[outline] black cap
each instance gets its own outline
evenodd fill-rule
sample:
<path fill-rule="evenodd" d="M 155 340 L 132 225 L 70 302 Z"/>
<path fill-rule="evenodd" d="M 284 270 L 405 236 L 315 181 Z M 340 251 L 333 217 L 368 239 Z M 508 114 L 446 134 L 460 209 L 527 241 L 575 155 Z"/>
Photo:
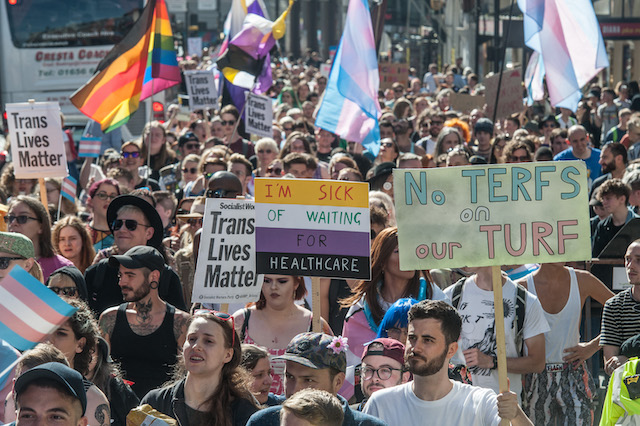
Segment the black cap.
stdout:
<path fill-rule="evenodd" d="M 156 209 L 144 199 L 140 197 L 132 195 L 120 195 L 111 201 L 107 209 L 107 222 L 112 232 L 113 223 L 117 218 L 117 213 L 122 206 L 131 205 L 137 207 L 141 210 L 155 231 L 152 237 L 147 243 L 150 246 L 155 247 L 159 247 L 163 239 L 164 228 L 160 217 Z"/>
<path fill-rule="evenodd" d="M 367 180 L 373 181 L 377 178 L 383 176 L 387 177 L 390 173 L 391 174 L 396 167 L 396 164 L 393 162 L 384 162 L 377 165 L 373 168 L 372 176 Z"/>
<path fill-rule="evenodd" d="M 550 114 L 543 118 L 543 120 L 539 122 L 539 127 L 541 130 L 544 126 L 545 122 L 550 121 L 552 122 L 557 126 L 555 127 L 559 127 L 559 124 L 555 116 Z"/>
<path fill-rule="evenodd" d="M 56 362 L 50 362 L 35 367 L 22 374 L 16 381 L 14 388 L 17 400 L 22 392 L 32 383 L 40 379 L 48 379 L 59 383 L 68 394 L 80 401 L 82 408 L 83 415 L 85 414 L 87 403 L 86 392 L 84 388 L 82 375 L 78 372 L 63 364 Z"/>
<path fill-rule="evenodd" d="M 486 118 L 481 118 L 479 119 L 478 119 L 474 127 L 474 132 L 478 132 L 483 131 L 493 135 L 494 128 L 494 124 L 490 119 Z"/>
<path fill-rule="evenodd" d="M 145 267 L 153 271 L 156 270 L 161 271 L 164 267 L 164 258 L 157 249 L 149 246 L 135 246 L 127 251 L 124 255 L 115 255 L 110 257 L 108 262 L 111 267 L 117 268 L 121 265 L 129 269 L 137 269 Z"/>
<path fill-rule="evenodd" d="M 185 145 L 187 143 L 191 141 L 194 141 L 199 143 L 199 140 L 195 134 L 191 132 L 188 132 L 182 136 L 179 137 L 178 142 L 178 146 L 181 147 Z"/>

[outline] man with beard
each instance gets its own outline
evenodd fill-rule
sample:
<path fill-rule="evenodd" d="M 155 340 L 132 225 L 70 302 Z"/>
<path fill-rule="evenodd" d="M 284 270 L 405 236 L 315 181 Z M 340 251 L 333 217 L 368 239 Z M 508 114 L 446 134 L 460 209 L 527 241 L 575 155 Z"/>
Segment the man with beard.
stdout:
<path fill-rule="evenodd" d="M 171 378 L 171 366 L 175 364 L 179 349 L 184 344 L 189 318 L 188 314 L 161 300 L 158 294 L 158 286 L 161 272 L 164 266 L 164 258 L 155 248 L 147 246 L 135 246 L 122 255 L 109 257 L 109 266 L 119 270 L 119 284 L 125 303 L 105 310 L 101 315 L 99 321 L 101 333 L 111 347 L 111 357 L 121 364 L 125 377 L 133 382 L 132 388 L 139 398 L 143 398 L 147 392 L 160 386 Z"/>
<path fill-rule="evenodd" d="M 526 416 L 518 404 L 516 394 L 510 391 L 504 392 L 497 396 L 492 390 L 461 383 L 448 378 L 448 364 L 451 357 L 456 353 L 463 321 L 455 309 L 445 302 L 425 300 L 412 306 L 409 312 L 408 335 L 405 355 L 410 371 L 414 376 L 414 381 L 378 391 L 373 394 L 364 409 L 365 413 L 375 416 L 390 424 L 420 424 L 453 425 L 499 425 L 502 418 L 508 420 L 515 426 L 533 424 Z"/>
<path fill-rule="evenodd" d="M 613 142 L 604 145 L 601 151 L 599 163 L 601 166 L 602 176 L 594 180 L 590 192 L 589 197 L 590 199 L 594 198 L 595 191 L 599 187 L 606 181 L 610 179 L 623 179 L 628 161 L 627 160 L 627 149 L 620 143 Z M 596 214 L 592 210 L 591 218 Z"/>

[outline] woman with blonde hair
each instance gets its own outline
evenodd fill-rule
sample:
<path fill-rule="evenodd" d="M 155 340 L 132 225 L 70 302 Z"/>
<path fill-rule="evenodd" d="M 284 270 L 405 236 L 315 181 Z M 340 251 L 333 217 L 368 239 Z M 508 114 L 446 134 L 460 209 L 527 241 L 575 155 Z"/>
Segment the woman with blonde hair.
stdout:
<path fill-rule="evenodd" d="M 78 218 L 74 216 L 66 216 L 58 221 L 54 226 L 52 232 L 53 243 L 55 251 L 69 260 L 84 274 L 87 268 L 91 265 L 95 255 L 95 250 L 92 243 L 91 237 L 84 223 Z"/>
<path fill-rule="evenodd" d="M 160 122 L 154 121 L 146 124 L 143 133 L 143 141 L 140 154 L 146 163 L 150 151 L 150 164 L 148 164 L 151 170 L 151 179 L 159 180 L 159 170 L 165 166 L 177 162 L 176 155 L 170 148 L 166 140 L 166 130 Z"/>

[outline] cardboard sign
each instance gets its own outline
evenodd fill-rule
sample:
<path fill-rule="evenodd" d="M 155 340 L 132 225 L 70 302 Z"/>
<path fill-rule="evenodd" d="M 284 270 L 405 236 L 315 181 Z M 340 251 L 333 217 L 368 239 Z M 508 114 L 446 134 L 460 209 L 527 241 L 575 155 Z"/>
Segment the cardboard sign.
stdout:
<path fill-rule="evenodd" d="M 258 273 L 324 277 L 370 279 L 370 228 L 367 184 L 360 182 L 318 180 L 257 178 L 255 182 L 256 196 L 256 244 Z"/>
<path fill-rule="evenodd" d="M 245 129 L 248 133 L 264 137 L 272 138 L 273 134 L 272 128 L 273 114 L 272 100 L 268 97 L 247 92 L 247 97 L 245 119 Z"/>
<path fill-rule="evenodd" d="M 468 94 L 452 93 L 450 96 L 450 105 L 452 110 L 458 111 L 464 114 L 468 114 L 474 109 L 482 109 L 486 103 L 485 96 L 473 96 Z"/>
<path fill-rule="evenodd" d="M 409 65 L 405 63 L 379 63 L 380 85 L 380 89 L 385 90 L 391 87 L 393 83 L 398 82 L 406 86 L 408 82 L 409 70 Z"/>
<path fill-rule="evenodd" d="M 436 169 L 394 170 L 394 190 L 400 252 L 400 269 L 405 270 L 420 270 L 438 268 L 574 261 L 591 259 L 590 226 L 588 204 L 587 170 L 583 161 L 559 161 L 552 162 L 453 167 Z"/>
<path fill-rule="evenodd" d="M 15 177 L 21 179 L 52 177 L 66 177 L 68 173 L 63 134 L 60 117 L 60 108 L 58 102 L 45 102 L 35 103 L 18 103 L 6 105 L 8 129 L 11 141 L 11 151 L 15 172 Z"/>
<path fill-rule="evenodd" d="M 505 118 L 514 113 L 519 113 L 524 109 L 523 98 L 523 91 L 521 74 L 519 70 L 505 70 L 503 74 L 499 96 L 497 93 L 499 74 L 497 74 L 485 79 L 484 83 L 486 88 L 485 93 L 486 102 L 487 106 L 486 113 L 488 117 L 492 118 L 495 105 L 496 95 L 499 99 L 496 118 L 498 119 Z"/>
<path fill-rule="evenodd" d="M 247 303 L 258 300 L 262 285 L 263 277 L 257 277 L 255 269 L 255 205 L 253 201 L 242 200 L 207 198 L 205 208 L 200 247 L 194 281 L 192 296 L 194 302 L 224 303 L 237 302 Z"/>
<path fill-rule="evenodd" d="M 209 70 L 193 70 L 184 72 L 187 89 L 189 97 L 189 107 L 191 111 L 199 110 L 209 108 L 218 109 L 218 94 L 215 85 L 215 80 L 213 72 Z"/>

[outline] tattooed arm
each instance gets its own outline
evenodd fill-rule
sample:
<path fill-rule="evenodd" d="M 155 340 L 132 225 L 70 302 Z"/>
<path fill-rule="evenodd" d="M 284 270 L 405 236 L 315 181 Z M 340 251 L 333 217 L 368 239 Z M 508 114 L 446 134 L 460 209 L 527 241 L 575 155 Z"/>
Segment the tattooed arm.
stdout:
<path fill-rule="evenodd" d="M 189 322 L 191 317 L 188 313 L 178 310 L 176 310 L 174 317 L 174 335 L 180 349 L 181 350 L 186 338 L 187 331 Z"/>
<path fill-rule="evenodd" d="M 110 337 L 113 331 L 115 324 L 117 313 L 118 307 L 114 307 L 106 310 L 100 315 L 99 320 L 99 327 L 103 338 L 110 344 Z"/>

